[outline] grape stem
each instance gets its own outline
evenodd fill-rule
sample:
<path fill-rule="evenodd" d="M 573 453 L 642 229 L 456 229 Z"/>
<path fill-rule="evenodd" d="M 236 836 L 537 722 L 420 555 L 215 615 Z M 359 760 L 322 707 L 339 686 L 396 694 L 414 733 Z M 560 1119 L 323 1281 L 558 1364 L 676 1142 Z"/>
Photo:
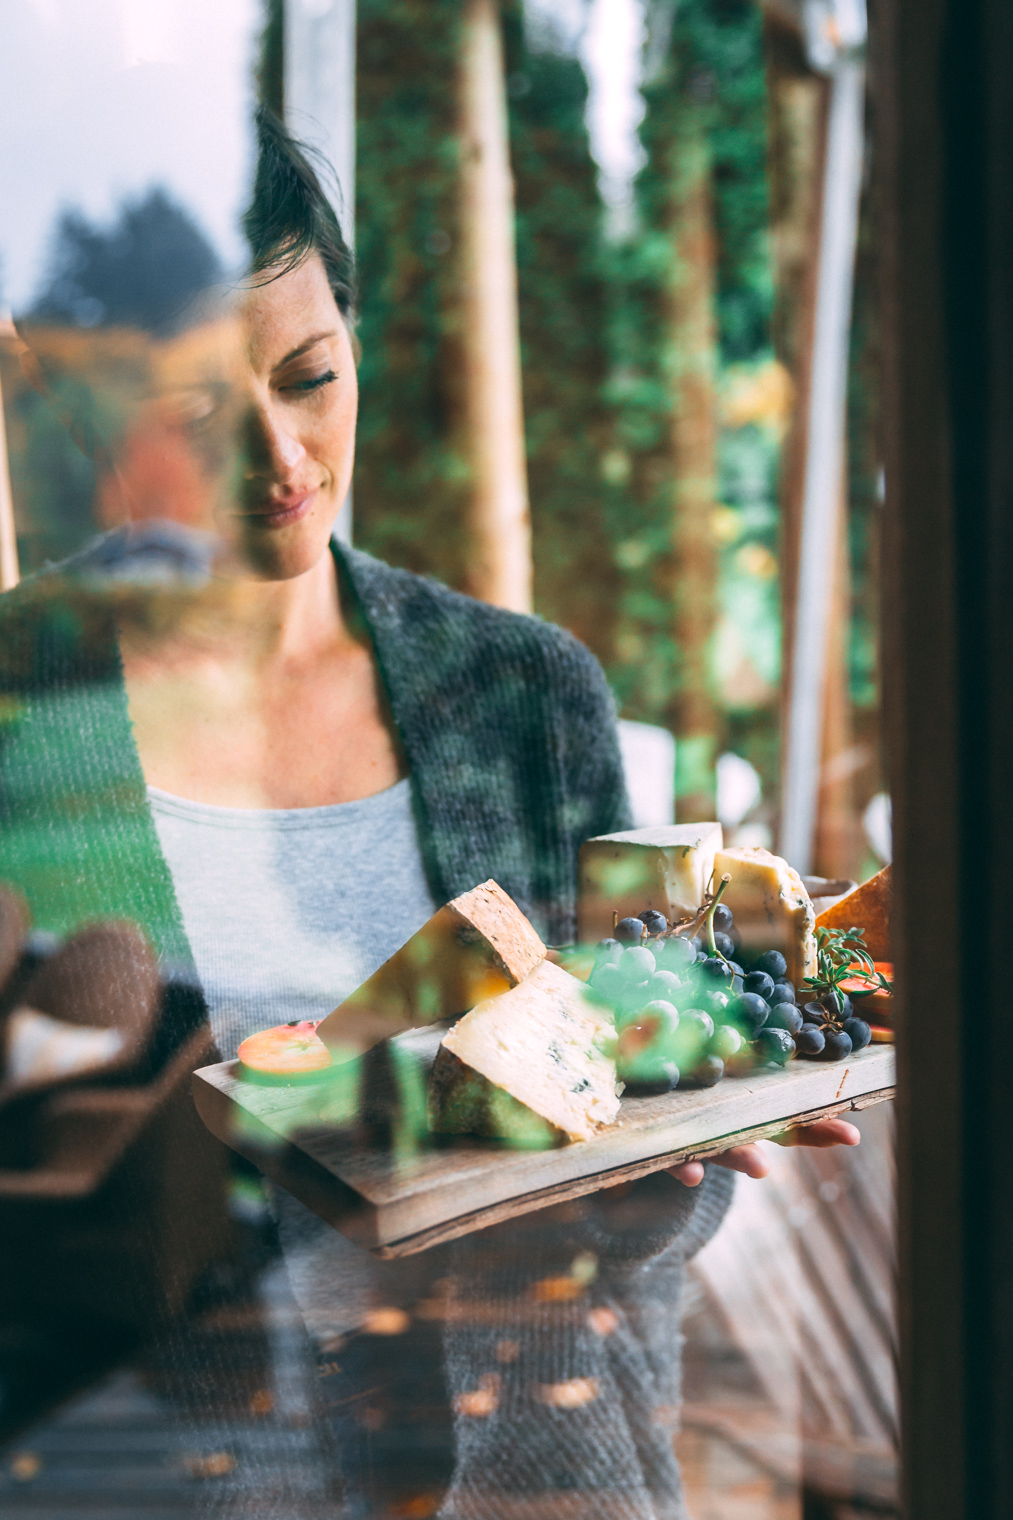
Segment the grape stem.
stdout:
<path fill-rule="evenodd" d="M 727 958 L 720 953 L 717 948 L 714 933 L 713 922 L 714 912 L 723 894 L 732 879 L 729 873 L 723 874 L 707 908 L 703 924 L 705 929 L 708 949 L 711 956 L 722 960 L 727 965 Z"/>
<path fill-rule="evenodd" d="M 713 936 L 713 911 L 731 880 L 730 874 L 724 873 L 715 892 L 708 891 L 699 909 L 673 925 L 664 938 L 681 937 L 692 937 L 706 928 L 710 953 L 728 963 L 716 948 Z"/>

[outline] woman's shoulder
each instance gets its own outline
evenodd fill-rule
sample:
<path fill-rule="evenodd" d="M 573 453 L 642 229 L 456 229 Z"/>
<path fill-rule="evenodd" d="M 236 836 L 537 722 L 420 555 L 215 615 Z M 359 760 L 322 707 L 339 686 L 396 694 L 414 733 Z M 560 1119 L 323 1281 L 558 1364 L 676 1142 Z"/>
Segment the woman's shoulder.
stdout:
<path fill-rule="evenodd" d="M 362 551 L 342 547 L 340 553 L 368 624 L 376 636 L 396 637 L 431 658 L 439 649 L 454 654 L 474 669 L 484 664 L 499 672 L 511 668 L 549 682 L 576 682 L 585 687 L 606 688 L 603 672 L 592 652 L 571 633 L 534 615 L 513 612 L 489 604 L 452 589 L 434 579 L 391 566 Z"/>

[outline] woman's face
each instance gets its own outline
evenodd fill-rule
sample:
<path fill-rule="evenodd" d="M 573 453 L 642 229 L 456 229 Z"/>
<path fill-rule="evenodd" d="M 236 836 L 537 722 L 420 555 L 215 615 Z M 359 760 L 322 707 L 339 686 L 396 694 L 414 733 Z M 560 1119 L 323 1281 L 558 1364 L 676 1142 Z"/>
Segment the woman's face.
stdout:
<path fill-rule="evenodd" d="M 325 552 L 333 525 L 349 489 L 353 464 L 358 382 L 349 334 L 328 284 L 322 260 L 314 253 L 294 270 L 244 293 L 240 314 L 244 349 L 238 425 L 239 467 L 229 512 L 235 532 L 235 547 L 261 578 L 274 580 L 288 579 L 309 570 Z"/>

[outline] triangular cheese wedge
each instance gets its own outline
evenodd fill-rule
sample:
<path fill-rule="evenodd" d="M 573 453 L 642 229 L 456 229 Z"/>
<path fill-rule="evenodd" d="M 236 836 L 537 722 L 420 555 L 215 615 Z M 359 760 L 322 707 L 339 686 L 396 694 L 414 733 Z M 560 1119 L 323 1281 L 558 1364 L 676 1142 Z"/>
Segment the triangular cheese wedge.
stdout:
<path fill-rule="evenodd" d="M 336 1060 L 349 1059 L 386 1038 L 406 1030 L 456 1018 L 486 998 L 516 986 L 545 958 L 546 948 L 526 917 L 495 881 L 489 880 L 445 905 L 383 965 L 319 1024 L 316 1032 Z"/>
<path fill-rule="evenodd" d="M 441 1132 L 485 1134 L 528 1149 L 592 1137 L 602 1126 L 614 1122 L 619 1110 L 615 1063 L 608 1052 L 615 1038 L 611 1017 L 589 1000 L 582 982 L 546 960 L 517 987 L 476 1007 L 451 1029 L 441 1043 L 431 1080 L 432 1127 Z"/>
<path fill-rule="evenodd" d="M 892 867 L 887 866 L 869 880 L 829 907 L 816 918 L 816 926 L 837 930 L 857 927 L 863 931 L 866 945 L 873 960 L 890 961 L 892 957 L 890 930 L 892 899 Z"/>

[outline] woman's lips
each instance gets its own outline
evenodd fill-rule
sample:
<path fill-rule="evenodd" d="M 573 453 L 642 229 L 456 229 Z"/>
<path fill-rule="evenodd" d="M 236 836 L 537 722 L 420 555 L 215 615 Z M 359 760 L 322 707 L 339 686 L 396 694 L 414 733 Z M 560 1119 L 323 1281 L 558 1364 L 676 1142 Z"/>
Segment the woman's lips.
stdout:
<path fill-rule="evenodd" d="M 317 493 L 315 489 L 300 496 L 294 496 L 278 502 L 268 502 L 262 507 L 238 514 L 246 521 L 259 527 L 279 528 L 298 521 L 307 515 L 313 506 Z"/>

